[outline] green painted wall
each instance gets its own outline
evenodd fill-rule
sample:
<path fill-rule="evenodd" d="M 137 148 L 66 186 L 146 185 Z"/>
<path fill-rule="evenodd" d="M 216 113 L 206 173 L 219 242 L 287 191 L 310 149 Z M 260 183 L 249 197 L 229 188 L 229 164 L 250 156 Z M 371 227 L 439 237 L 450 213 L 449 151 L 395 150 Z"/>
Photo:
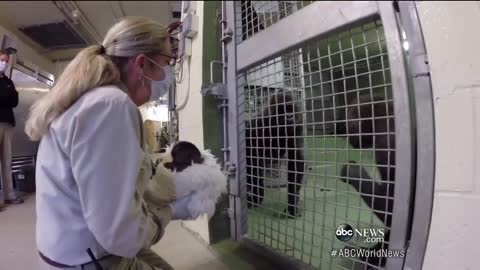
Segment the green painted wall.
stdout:
<path fill-rule="evenodd" d="M 213 60 L 221 60 L 222 55 L 221 48 L 221 26 L 219 22 L 221 18 L 221 1 L 204 1 L 204 16 L 203 21 L 204 25 L 203 40 L 203 74 L 202 85 L 210 84 L 210 62 Z M 223 163 L 223 154 L 221 150 L 223 146 L 223 122 L 222 113 L 218 106 L 221 102 L 212 96 L 203 96 L 203 125 L 204 145 L 205 149 L 210 149 L 215 156 Z M 215 243 L 219 241 L 230 237 L 230 229 L 229 218 L 225 211 L 228 207 L 228 196 L 224 196 L 217 205 L 216 213 L 212 218 L 209 223 L 210 242 Z M 214 82 L 220 82 L 222 77 L 221 68 L 216 64 L 214 72 Z"/>

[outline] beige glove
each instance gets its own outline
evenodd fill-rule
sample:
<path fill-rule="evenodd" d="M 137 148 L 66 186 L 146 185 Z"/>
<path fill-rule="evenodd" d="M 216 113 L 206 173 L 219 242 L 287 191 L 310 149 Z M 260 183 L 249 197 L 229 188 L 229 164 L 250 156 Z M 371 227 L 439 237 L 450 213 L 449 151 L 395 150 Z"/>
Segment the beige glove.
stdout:
<path fill-rule="evenodd" d="M 144 194 L 144 198 L 147 203 L 154 207 L 162 207 L 166 206 L 175 199 L 175 188 L 174 181 L 173 172 L 168 169 L 164 167 L 164 164 L 170 160 L 171 156 L 167 155 L 160 155 L 157 159 L 159 163 L 156 167 L 156 173 L 149 182 L 147 186 L 146 190 Z"/>

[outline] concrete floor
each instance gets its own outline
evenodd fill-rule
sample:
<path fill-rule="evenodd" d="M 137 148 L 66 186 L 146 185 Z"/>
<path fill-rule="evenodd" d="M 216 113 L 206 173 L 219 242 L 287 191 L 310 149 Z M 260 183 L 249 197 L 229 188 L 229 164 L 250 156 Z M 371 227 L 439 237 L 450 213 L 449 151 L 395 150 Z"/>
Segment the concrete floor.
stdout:
<path fill-rule="evenodd" d="M 33 195 L 25 198 L 26 202 L 21 205 L 17 205 L 9 206 L 0 212 L 0 270 L 29 270 L 36 269 L 38 257 L 36 248 L 35 237 L 35 222 L 36 218 L 35 207 L 35 198 Z M 204 244 L 199 241 L 189 232 L 182 227 L 180 222 L 170 222 L 165 235 L 153 249 L 172 265 L 177 270 L 203 269 L 207 270 L 222 270 L 229 268 L 217 258 Z"/>

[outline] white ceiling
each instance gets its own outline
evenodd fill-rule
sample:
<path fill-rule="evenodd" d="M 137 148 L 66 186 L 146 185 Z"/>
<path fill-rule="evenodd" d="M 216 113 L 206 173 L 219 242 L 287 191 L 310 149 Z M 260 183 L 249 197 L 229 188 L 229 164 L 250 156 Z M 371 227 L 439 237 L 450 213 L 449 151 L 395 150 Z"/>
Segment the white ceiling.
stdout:
<path fill-rule="evenodd" d="M 127 16 L 149 16 L 165 26 L 174 21 L 171 11 L 174 6 L 178 6 L 178 1 L 73 1 L 87 19 L 97 33 L 103 38 L 108 30 L 123 14 Z M 45 55 L 52 60 L 67 60 L 72 58 L 79 51 L 75 49 L 66 50 L 47 51 L 21 33 L 18 28 L 25 26 L 66 20 L 64 16 L 52 1 L 0 1 L 0 24 L 18 36 L 18 38 L 30 45 L 40 53 Z"/>
<path fill-rule="evenodd" d="M 103 37 L 111 26 L 117 21 L 115 11 L 119 9 L 120 6 L 127 16 L 146 16 L 154 19 L 164 25 L 169 25 L 172 21 L 170 7 L 170 1 L 75 1 L 81 10 L 89 20 L 96 28 L 98 33 Z"/>
<path fill-rule="evenodd" d="M 10 23 L 18 27 L 37 24 L 42 24 L 57 21 L 65 19 L 64 18 L 61 12 L 55 6 L 52 1 L 0 1 L 0 15 L 2 19 L 6 20 Z"/>

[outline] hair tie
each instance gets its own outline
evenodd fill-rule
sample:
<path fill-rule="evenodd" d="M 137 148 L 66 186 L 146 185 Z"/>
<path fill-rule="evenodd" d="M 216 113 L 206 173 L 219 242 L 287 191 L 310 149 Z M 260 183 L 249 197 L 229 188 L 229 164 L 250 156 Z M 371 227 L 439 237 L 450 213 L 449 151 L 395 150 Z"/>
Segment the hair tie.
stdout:
<path fill-rule="evenodd" d="M 102 45 L 100 45 L 100 49 L 99 54 L 105 54 L 106 52 L 106 50 L 104 46 Z"/>

